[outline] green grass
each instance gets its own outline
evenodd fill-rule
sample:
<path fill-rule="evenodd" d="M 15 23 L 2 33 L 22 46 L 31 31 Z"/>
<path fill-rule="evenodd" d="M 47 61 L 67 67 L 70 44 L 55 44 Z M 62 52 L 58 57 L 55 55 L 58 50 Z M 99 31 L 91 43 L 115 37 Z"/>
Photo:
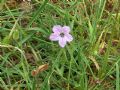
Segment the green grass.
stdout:
<path fill-rule="evenodd" d="M 10 2 L 7 2 L 11 0 L 1 0 L 0 3 L 0 90 L 120 90 L 120 45 L 120 4 L 119 0 L 33 0 L 29 4 L 29 2 L 24 3 L 26 7 L 22 7 L 23 2 L 18 3 L 17 1 L 15 5 Z M 66 25 L 71 27 L 71 33 L 74 38 L 74 40 L 65 46 L 65 48 L 60 47 L 57 42 L 53 42 L 49 40 L 49 37 L 52 32 L 52 27 L 55 25 Z M 37 68 L 41 65 L 46 63 L 50 63 L 48 69 L 44 71 L 39 73 L 35 76 L 32 76 L 31 72 Z M 53 1 L 58 1 L 54 3 Z"/>

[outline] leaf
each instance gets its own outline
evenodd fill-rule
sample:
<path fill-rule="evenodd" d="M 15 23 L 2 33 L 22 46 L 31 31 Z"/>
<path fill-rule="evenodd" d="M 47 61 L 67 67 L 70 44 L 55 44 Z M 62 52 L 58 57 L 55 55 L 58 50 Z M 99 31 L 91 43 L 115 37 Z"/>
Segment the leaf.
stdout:
<path fill-rule="evenodd" d="M 7 36 L 3 39 L 2 43 L 6 44 L 10 44 L 11 40 L 12 39 L 8 36 Z"/>
<path fill-rule="evenodd" d="M 13 34 L 13 38 L 14 40 L 18 40 L 19 38 L 19 31 L 17 30 L 15 30 Z"/>
<path fill-rule="evenodd" d="M 99 65 L 96 60 L 93 56 L 89 56 L 90 60 L 92 60 L 95 65 L 97 70 L 99 71 L 100 68 Z"/>
<path fill-rule="evenodd" d="M 38 75 L 38 73 L 42 72 L 48 69 L 49 64 L 43 64 L 45 65 L 41 65 L 36 69 L 31 72 L 32 76 L 34 76 Z"/>

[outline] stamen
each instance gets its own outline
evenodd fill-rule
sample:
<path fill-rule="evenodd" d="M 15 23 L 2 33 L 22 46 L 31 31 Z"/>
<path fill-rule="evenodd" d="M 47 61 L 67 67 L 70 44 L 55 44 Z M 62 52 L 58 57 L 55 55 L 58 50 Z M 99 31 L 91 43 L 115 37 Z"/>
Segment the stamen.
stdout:
<path fill-rule="evenodd" d="M 60 36 L 63 37 L 66 35 L 64 33 L 60 33 Z"/>

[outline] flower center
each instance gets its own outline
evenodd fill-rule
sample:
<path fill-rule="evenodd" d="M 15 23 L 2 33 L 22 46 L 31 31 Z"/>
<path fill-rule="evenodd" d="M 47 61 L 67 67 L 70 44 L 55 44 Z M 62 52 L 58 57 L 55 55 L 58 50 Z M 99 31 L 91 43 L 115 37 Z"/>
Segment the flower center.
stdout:
<path fill-rule="evenodd" d="M 60 36 L 63 37 L 66 35 L 64 33 L 60 33 Z"/>

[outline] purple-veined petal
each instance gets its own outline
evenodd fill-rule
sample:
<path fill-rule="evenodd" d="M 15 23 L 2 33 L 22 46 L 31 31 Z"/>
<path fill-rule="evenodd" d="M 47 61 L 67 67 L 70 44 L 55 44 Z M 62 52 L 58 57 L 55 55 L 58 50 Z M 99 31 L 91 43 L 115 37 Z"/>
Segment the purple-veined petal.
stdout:
<path fill-rule="evenodd" d="M 70 31 L 70 27 L 68 26 L 63 26 L 62 29 L 64 33 L 69 33 Z"/>
<path fill-rule="evenodd" d="M 62 27 L 60 25 L 56 25 L 52 27 L 54 28 L 52 29 L 54 33 L 58 33 L 58 34 L 62 31 Z"/>
<path fill-rule="evenodd" d="M 59 38 L 59 45 L 63 48 L 64 48 L 67 42 L 66 41 L 64 38 Z"/>
<path fill-rule="evenodd" d="M 68 34 L 66 34 L 65 37 L 66 41 L 71 42 L 73 39 L 72 35 Z"/>
<path fill-rule="evenodd" d="M 52 33 L 49 38 L 51 41 L 58 41 L 59 39 L 59 35 L 54 33 Z"/>

